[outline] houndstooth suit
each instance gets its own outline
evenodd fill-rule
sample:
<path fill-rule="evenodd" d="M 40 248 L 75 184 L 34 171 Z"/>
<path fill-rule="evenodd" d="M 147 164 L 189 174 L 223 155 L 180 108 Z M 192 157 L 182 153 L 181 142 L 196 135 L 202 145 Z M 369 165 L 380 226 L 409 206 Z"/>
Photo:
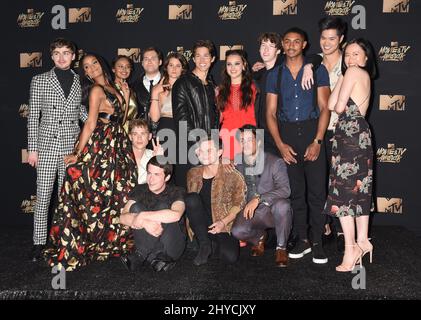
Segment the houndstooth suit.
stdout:
<path fill-rule="evenodd" d="M 38 152 L 37 179 L 37 199 L 35 204 L 33 241 L 35 245 L 46 244 L 48 211 L 57 171 L 58 173 L 58 185 L 60 191 L 65 172 L 64 156 L 72 153 L 80 131 L 79 120 L 86 121 L 87 117 L 86 108 L 81 105 L 81 88 L 78 74 L 74 73 L 74 78 L 70 93 L 66 99 L 62 88 L 53 69 L 45 73 L 34 76 L 31 82 L 29 106 L 28 127 L 28 152 Z"/>

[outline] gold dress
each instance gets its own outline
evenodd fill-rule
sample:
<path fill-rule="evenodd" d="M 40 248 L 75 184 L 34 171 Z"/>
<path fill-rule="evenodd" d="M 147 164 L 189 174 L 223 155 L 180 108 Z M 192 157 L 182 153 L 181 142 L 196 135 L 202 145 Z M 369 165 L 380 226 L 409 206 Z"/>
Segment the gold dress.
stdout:
<path fill-rule="evenodd" d="M 129 101 L 127 118 L 123 126 L 123 127 L 128 135 L 129 131 L 129 122 L 134 119 L 138 117 L 138 110 L 137 106 L 136 97 L 134 92 L 131 88 L 131 93 Z M 115 83 L 115 86 L 122 96 L 124 96 L 124 94 L 119 84 Z M 125 110 L 122 111 L 125 112 Z"/>

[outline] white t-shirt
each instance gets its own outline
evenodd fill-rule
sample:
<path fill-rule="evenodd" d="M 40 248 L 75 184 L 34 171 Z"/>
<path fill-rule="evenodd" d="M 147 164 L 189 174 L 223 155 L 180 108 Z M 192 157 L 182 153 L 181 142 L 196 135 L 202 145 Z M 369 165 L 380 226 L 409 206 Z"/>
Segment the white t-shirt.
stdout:
<path fill-rule="evenodd" d="M 153 156 L 153 151 L 149 149 L 146 149 L 141 159 L 137 169 L 138 171 L 138 184 L 143 184 L 147 182 L 147 164 L 149 161 L 154 155 Z"/>

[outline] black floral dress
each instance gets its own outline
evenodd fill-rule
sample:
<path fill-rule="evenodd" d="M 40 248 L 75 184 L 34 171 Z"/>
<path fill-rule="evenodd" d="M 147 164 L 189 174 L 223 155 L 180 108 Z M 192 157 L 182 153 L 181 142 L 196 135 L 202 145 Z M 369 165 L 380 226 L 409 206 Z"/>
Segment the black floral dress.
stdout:
<path fill-rule="evenodd" d="M 76 163 L 67 167 L 63 185 L 59 197 L 58 205 L 55 211 L 49 236 L 49 243 L 45 252 L 48 263 L 51 267 L 57 266 L 60 270 L 63 266 L 66 271 L 71 271 L 94 260 L 105 260 L 111 256 L 117 256 L 130 252 L 134 244 L 130 230 L 119 223 L 119 218 L 121 210 L 127 201 L 127 195 L 136 184 L 137 179 L 136 166 L 130 141 L 121 123 L 124 117 L 118 99 L 110 93 L 104 90 L 108 99 L 114 107 L 114 113 L 110 115 L 100 112 L 99 117 L 108 116 L 110 121 L 106 123 L 98 119 L 97 125 L 82 152 L 80 160 Z"/>
<path fill-rule="evenodd" d="M 338 217 L 351 216 L 357 217 L 363 215 L 368 215 L 372 206 L 372 189 L 373 177 L 372 172 L 373 154 L 370 128 L 365 118 L 361 115 L 357 105 L 350 98 L 348 102 L 346 111 L 340 114 L 335 130 L 332 146 L 332 165 L 329 178 L 329 194 L 324 209 L 324 213 Z"/>

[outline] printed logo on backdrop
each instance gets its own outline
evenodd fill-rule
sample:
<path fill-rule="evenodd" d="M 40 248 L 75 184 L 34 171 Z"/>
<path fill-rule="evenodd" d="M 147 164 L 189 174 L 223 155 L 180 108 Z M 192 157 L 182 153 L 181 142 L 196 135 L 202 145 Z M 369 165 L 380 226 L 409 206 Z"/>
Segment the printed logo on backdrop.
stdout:
<path fill-rule="evenodd" d="M 21 206 L 21 209 L 22 213 L 29 214 L 33 214 L 34 212 L 34 208 L 36 200 L 36 195 L 32 195 L 31 194 L 30 199 L 26 199 L 22 201 L 20 208 Z"/>
<path fill-rule="evenodd" d="M 79 68 L 79 65 L 81 60 L 85 53 L 83 49 L 78 49 L 77 53 L 76 54 L 74 65 L 74 68 Z"/>
<path fill-rule="evenodd" d="M 73 24 L 75 23 L 92 22 L 92 11 L 90 7 L 84 7 L 82 8 L 69 8 L 68 13 L 68 22 Z M 51 25 L 54 30 L 65 29 L 67 28 L 66 7 L 60 5 L 56 5 L 52 7 L 51 14 L 55 14 L 51 21 Z"/>
<path fill-rule="evenodd" d="M 403 155 L 407 152 L 407 148 L 400 147 L 396 147 L 395 144 L 389 144 L 388 143 L 387 148 L 382 148 L 382 147 L 377 149 L 377 159 L 379 162 L 386 163 L 400 163 L 403 158 Z"/>
<path fill-rule="evenodd" d="M 398 42 L 391 42 L 391 46 L 383 46 L 379 51 L 378 55 L 380 60 L 383 61 L 389 61 L 400 62 L 404 61 L 405 58 L 407 54 L 411 47 L 406 45 L 401 45 L 400 47 Z"/>
<path fill-rule="evenodd" d="M 354 5 L 355 1 L 341 0 L 338 0 L 334 1 L 328 1 L 326 2 L 324 10 L 325 10 L 326 14 L 331 15 L 345 16 L 350 14 L 351 12 L 352 6 Z"/>
<path fill-rule="evenodd" d="M 347 16 L 351 14 L 355 14 L 350 23 L 351 27 L 355 30 L 362 29 L 366 29 L 366 8 L 362 5 L 355 4 L 356 1 L 346 0 L 336 0 L 334 1 L 326 1 L 324 10 L 327 15 L 342 16 Z"/>
<path fill-rule="evenodd" d="M 180 46 L 177 46 L 176 51 L 170 51 L 166 54 L 169 55 L 171 53 L 177 52 L 183 55 L 187 61 L 188 63 L 192 57 L 192 51 L 190 50 L 185 50 L 184 47 Z"/>
<path fill-rule="evenodd" d="M 409 13 L 409 6 L 410 0 L 383 0 L 383 13 Z"/>
<path fill-rule="evenodd" d="M 30 53 L 20 53 L 20 68 L 25 68 L 42 67 L 42 52 L 34 52 Z"/>
<path fill-rule="evenodd" d="M 378 212 L 387 213 L 402 214 L 403 212 L 403 199 L 401 198 L 395 198 L 377 197 L 377 210 Z"/>
<path fill-rule="evenodd" d="M 405 111 L 406 100 L 406 96 L 402 95 L 380 95 L 379 104 L 379 110 L 383 111 L 386 110 L 401 111 Z"/>
<path fill-rule="evenodd" d="M 273 15 L 297 15 L 297 4 L 298 0 L 274 0 L 273 3 Z"/>
<path fill-rule="evenodd" d="M 90 7 L 84 7 L 82 8 L 69 8 L 69 23 L 78 23 L 91 22 L 92 15 Z"/>
<path fill-rule="evenodd" d="M 27 9 L 27 13 L 20 13 L 17 19 L 18 26 L 22 28 L 39 27 L 41 20 L 45 13 L 43 12 L 35 12 L 34 9 Z"/>
<path fill-rule="evenodd" d="M 169 5 L 169 10 L 168 19 L 171 20 L 191 20 L 192 18 L 192 5 L 188 4 L 183 4 L 185 5 Z"/>
<path fill-rule="evenodd" d="M 242 50 L 243 49 L 243 45 L 234 45 L 230 46 L 226 45 L 222 45 L 221 47 L 220 45 L 220 51 L 219 58 L 221 61 L 225 60 L 226 56 L 226 52 L 229 50 L 233 50 L 238 49 Z"/>
<path fill-rule="evenodd" d="M 121 8 L 117 10 L 116 16 L 117 22 L 122 23 L 137 23 L 139 20 L 141 14 L 144 10 L 144 8 L 140 8 L 140 7 L 135 8 L 133 4 L 128 4 L 127 3 L 126 8 Z"/>
<path fill-rule="evenodd" d="M 117 55 L 123 55 L 128 57 L 135 63 L 140 63 L 141 61 L 141 52 L 140 48 L 118 48 L 117 53 Z"/>
<path fill-rule="evenodd" d="M 20 117 L 25 118 L 27 118 L 29 114 L 29 105 L 27 104 L 21 104 L 19 108 L 19 113 Z"/>
<path fill-rule="evenodd" d="M 228 5 L 224 5 L 219 8 L 218 15 L 221 20 L 240 20 L 247 6 L 247 4 L 236 4 L 236 1 L 230 1 L 229 0 Z"/>

